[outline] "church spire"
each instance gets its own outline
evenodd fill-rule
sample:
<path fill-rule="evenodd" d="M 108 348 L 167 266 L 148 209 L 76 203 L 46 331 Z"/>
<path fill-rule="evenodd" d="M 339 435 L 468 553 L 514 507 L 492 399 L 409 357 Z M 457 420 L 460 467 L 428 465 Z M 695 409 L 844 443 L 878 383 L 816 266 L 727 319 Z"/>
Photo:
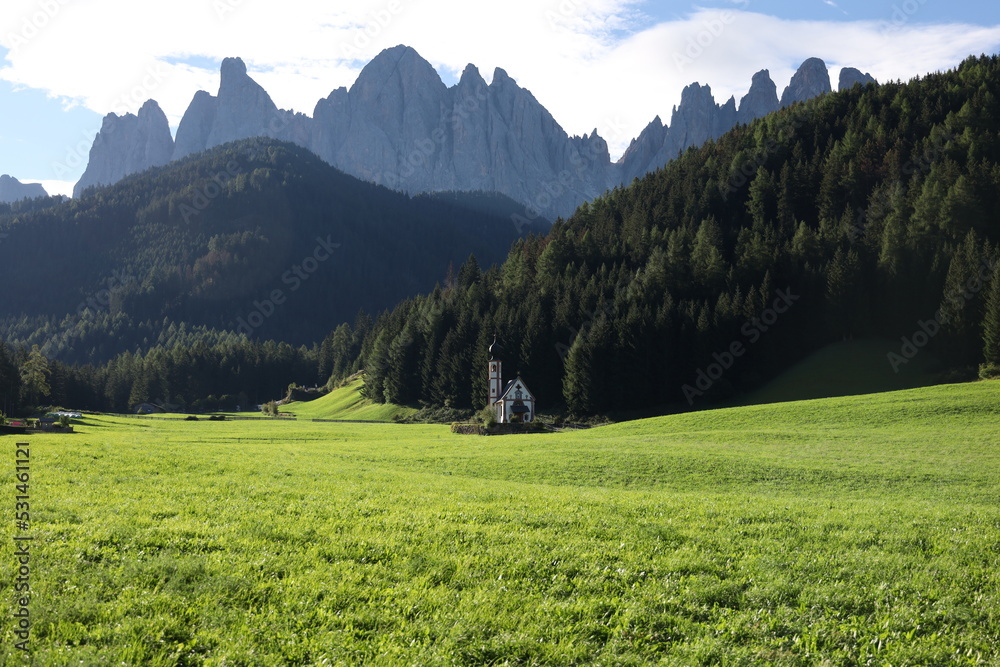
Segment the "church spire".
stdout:
<path fill-rule="evenodd" d="M 489 358 L 491 361 L 498 357 L 502 351 L 502 348 L 497 341 L 497 336 L 495 332 L 493 343 L 488 347 L 489 354 Z"/>

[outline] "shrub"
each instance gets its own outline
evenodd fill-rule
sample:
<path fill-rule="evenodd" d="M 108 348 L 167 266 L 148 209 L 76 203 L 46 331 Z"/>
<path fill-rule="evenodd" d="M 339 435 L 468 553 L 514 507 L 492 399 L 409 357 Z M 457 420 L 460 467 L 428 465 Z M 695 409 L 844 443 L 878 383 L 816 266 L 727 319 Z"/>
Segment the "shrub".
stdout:
<path fill-rule="evenodd" d="M 1000 365 L 991 363 L 984 363 L 979 366 L 979 378 L 984 380 L 1000 378 Z"/>
<path fill-rule="evenodd" d="M 496 410 L 491 406 L 487 406 L 478 412 L 476 416 L 477 420 L 487 429 L 491 429 L 497 425 Z"/>

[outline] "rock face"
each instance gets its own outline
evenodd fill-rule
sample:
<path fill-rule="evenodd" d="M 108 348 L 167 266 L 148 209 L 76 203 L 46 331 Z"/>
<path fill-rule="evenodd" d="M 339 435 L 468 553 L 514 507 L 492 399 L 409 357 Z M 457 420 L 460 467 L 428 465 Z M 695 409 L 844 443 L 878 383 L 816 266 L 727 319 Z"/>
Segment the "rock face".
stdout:
<path fill-rule="evenodd" d="M 832 91 L 828 68 L 820 58 L 810 58 L 804 61 L 792 78 L 790 84 L 783 92 L 780 103 L 781 107 L 786 107 L 798 102 L 802 102 Z"/>
<path fill-rule="evenodd" d="M 74 197 L 78 197 L 89 186 L 112 184 L 131 174 L 156 166 L 167 164 L 171 159 L 174 146 L 166 117 L 156 102 L 150 99 L 140 108 L 138 115 L 128 114 L 120 117 L 113 113 L 107 115 L 91 149 L 87 169 L 74 188 Z"/>
<path fill-rule="evenodd" d="M 749 92 L 741 100 L 738 112 L 738 121 L 746 125 L 753 120 L 764 116 L 775 111 L 780 108 L 776 86 L 770 77 L 769 72 L 767 69 L 757 72 L 753 77 Z"/>
<path fill-rule="evenodd" d="M 312 119 L 277 110 L 265 92 L 247 76 L 241 60 L 228 58 L 223 64 L 222 81 L 217 99 L 199 92 L 178 128 L 175 158 L 235 139 L 261 135 L 287 140 L 307 147 L 324 160 L 354 176 L 410 193 L 447 190 L 480 190 L 501 192 L 526 204 L 526 210 L 552 216 L 570 213 L 580 202 L 596 196 L 614 184 L 607 145 L 599 136 L 570 137 L 529 91 L 520 88 L 503 69 L 497 69 L 489 86 L 474 66 L 468 65 L 457 85 L 448 89 L 432 66 L 410 47 L 398 46 L 381 53 L 365 67 L 350 90 L 341 87 L 316 104 Z"/>
<path fill-rule="evenodd" d="M 0 177 L 0 203 L 11 203 L 23 199 L 30 199 L 47 196 L 47 193 L 41 184 L 26 184 L 22 183 L 17 179 L 5 174 Z"/>
<path fill-rule="evenodd" d="M 688 147 L 699 145 L 711 139 L 717 138 L 736 125 L 738 114 L 735 99 L 731 98 L 722 106 L 717 105 L 709 87 L 694 83 L 683 89 L 680 105 L 674 108 L 669 126 L 663 126 L 658 116 L 630 146 L 619 162 L 626 182 L 664 165 Z"/>
<path fill-rule="evenodd" d="M 399 46 L 383 51 L 364 68 L 351 89 L 339 88 L 316 104 L 312 118 L 277 108 L 265 90 L 248 75 L 246 66 L 240 58 L 226 58 L 222 64 L 218 94 L 197 91 L 182 119 L 173 143 L 165 118 L 154 101 L 147 102 L 137 117 L 108 115 L 91 151 L 91 161 L 74 194 L 91 185 L 114 182 L 128 174 L 234 140 L 263 136 L 289 141 L 309 149 L 330 164 L 354 176 L 409 193 L 455 190 L 499 191 L 525 204 L 526 218 L 537 212 L 551 218 L 568 215 L 582 202 L 666 164 L 684 150 L 720 136 L 738 123 L 747 123 L 788 104 L 830 91 L 829 75 L 822 60 L 809 59 L 799 68 L 778 104 L 777 89 L 766 70 L 757 73 L 737 109 L 736 99 L 717 105 L 708 86 L 695 83 L 685 88 L 667 126 L 657 117 L 640 134 L 617 163 L 611 163 L 607 143 L 595 131 L 585 136 L 569 136 L 536 98 L 498 67 L 488 85 L 476 67 L 468 64 L 456 86 L 447 87 L 432 66 L 410 47 Z"/>
<path fill-rule="evenodd" d="M 217 98 L 205 91 L 198 91 L 183 116 L 177 131 L 173 154 L 173 159 L 178 159 L 205 149 L 208 145 L 208 139 L 213 127 L 218 108 Z"/>
<path fill-rule="evenodd" d="M 497 68 L 489 86 L 475 66 L 468 64 L 456 86 L 446 88 L 435 70 L 410 47 L 399 46 L 385 51 L 365 67 L 351 90 L 340 88 L 316 105 L 313 118 L 313 139 L 309 147 L 326 161 L 355 176 L 411 193 L 445 190 L 475 190 L 498 191 L 526 204 L 526 210 L 553 216 L 570 212 L 582 201 L 602 193 L 612 182 L 609 176 L 610 159 L 607 144 L 596 134 L 570 138 L 543 106 L 528 91 L 519 87 L 504 70 Z"/>
<path fill-rule="evenodd" d="M 856 85 L 866 86 L 869 83 L 878 83 L 869 73 L 863 73 L 858 69 L 849 67 L 845 67 L 840 71 L 838 91 L 843 91 L 851 89 Z"/>
<path fill-rule="evenodd" d="M 189 154 L 199 152 L 231 141 L 258 136 L 262 136 L 289 141 L 302 145 L 309 145 L 309 119 L 302 115 L 278 109 L 266 91 L 247 74 L 246 64 L 239 58 L 225 58 L 221 67 L 220 86 L 217 97 L 203 91 L 197 92 L 178 126 L 177 137 L 173 150 L 173 159 L 179 159 Z"/>

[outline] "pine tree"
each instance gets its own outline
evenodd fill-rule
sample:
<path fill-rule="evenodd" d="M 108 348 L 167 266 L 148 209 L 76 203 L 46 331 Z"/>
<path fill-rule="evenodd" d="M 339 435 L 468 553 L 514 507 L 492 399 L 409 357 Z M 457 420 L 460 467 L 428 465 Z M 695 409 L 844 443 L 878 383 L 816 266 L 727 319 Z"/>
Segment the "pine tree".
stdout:
<path fill-rule="evenodd" d="M 591 392 L 593 385 L 590 350 L 585 341 L 585 335 L 577 336 L 566 357 L 566 362 L 563 380 L 563 395 L 570 414 L 584 415 L 593 413 L 594 405 Z"/>
<path fill-rule="evenodd" d="M 21 389 L 21 379 L 13 360 L 5 343 L 0 340 L 0 408 L 5 414 L 9 414 L 18 406 Z"/>
<path fill-rule="evenodd" d="M 836 335 L 848 338 L 855 334 L 856 324 L 860 317 L 860 261 L 857 253 L 853 248 L 845 252 L 842 248 L 838 248 L 827 269 L 827 313 L 830 329 Z"/>
<path fill-rule="evenodd" d="M 722 254 L 722 233 L 716 220 L 710 217 L 702 221 L 697 232 L 691 258 L 692 269 L 695 280 L 702 284 L 706 290 L 710 292 L 720 285 L 725 276 L 726 267 Z"/>
<path fill-rule="evenodd" d="M 39 399 L 48 396 L 50 389 L 48 382 L 50 372 L 47 359 L 42 354 L 38 345 L 34 345 L 27 359 L 21 367 L 20 376 L 26 401 L 31 405 L 35 405 Z"/>
<path fill-rule="evenodd" d="M 984 344 L 983 355 L 985 364 L 1000 367 L 1000 262 L 995 267 L 988 291 L 985 316 L 983 323 L 983 340 Z"/>

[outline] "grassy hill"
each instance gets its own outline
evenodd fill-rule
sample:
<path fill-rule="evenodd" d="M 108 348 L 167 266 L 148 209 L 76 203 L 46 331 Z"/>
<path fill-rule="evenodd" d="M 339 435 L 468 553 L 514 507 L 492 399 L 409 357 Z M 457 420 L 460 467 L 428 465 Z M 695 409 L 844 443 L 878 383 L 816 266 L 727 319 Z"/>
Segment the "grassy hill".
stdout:
<path fill-rule="evenodd" d="M 453 435 L 445 426 L 308 422 L 196 422 L 87 418 L 73 436 L 30 436 L 32 651 L 37 664 L 217 665 L 222 664 L 668 664 L 996 664 L 1000 657 L 1000 381 L 736 408 L 654 418 L 577 432 L 485 438 Z M 10 637 L 0 645 L 0 663 L 13 664 L 17 652 Z M 12 545 L 14 522 L 3 522 L 0 538 Z M 0 593 L 13 600 L 10 566 Z"/>
<path fill-rule="evenodd" d="M 393 421 L 417 412 L 417 408 L 387 404 L 375 403 L 363 397 L 360 392 L 363 385 L 363 379 L 358 375 L 343 386 L 316 400 L 305 402 L 296 402 L 283 406 L 281 411 L 296 415 L 299 419 L 321 419 L 371 421 Z"/>

